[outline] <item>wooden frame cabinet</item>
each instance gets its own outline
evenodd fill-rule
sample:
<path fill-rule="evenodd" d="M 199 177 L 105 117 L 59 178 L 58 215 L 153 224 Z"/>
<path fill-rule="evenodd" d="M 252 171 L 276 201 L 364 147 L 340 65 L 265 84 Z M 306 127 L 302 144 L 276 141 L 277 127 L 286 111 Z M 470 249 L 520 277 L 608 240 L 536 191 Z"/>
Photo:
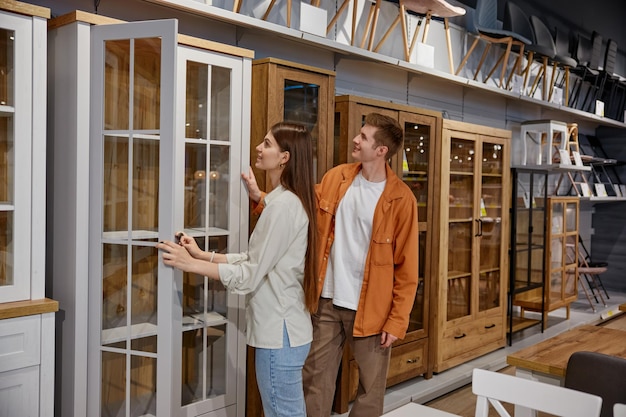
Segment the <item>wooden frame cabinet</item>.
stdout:
<path fill-rule="evenodd" d="M 431 293 L 431 304 L 437 313 L 432 315 L 431 339 L 434 371 L 439 372 L 499 348 L 505 345 L 506 291 L 508 280 L 508 249 L 510 185 L 509 152 L 511 132 L 506 130 L 484 127 L 462 122 L 444 120 L 438 158 L 440 164 L 436 184 L 439 192 L 435 215 L 438 226 L 437 234 L 432 243 L 434 248 L 438 248 L 437 261 Z"/>
<path fill-rule="evenodd" d="M 567 310 L 566 316 L 569 320 L 570 310 L 570 304 L 578 299 L 578 262 L 577 253 L 578 249 L 579 197 L 553 196 L 547 199 L 547 217 L 548 221 L 546 238 L 547 246 L 545 252 L 545 263 L 547 267 L 545 271 L 545 287 L 526 292 L 515 298 L 514 304 L 520 307 L 522 312 L 527 311 L 539 312 L 542 314 L 543 328 L 547 328 L 547 314 L 564 306 Z M 543 298 L 541 291 L 545 292 Z"/>
<path fill-rule="evenodd" d="M 194 237 L 202 249 L 223 252 L 241 252 L 248 244 L 247 216 L 248 197 L 240 181 L 233 181 L 248 166 L 251 68 L 253 52 L 178 34 L 178 23 L 175 19 L 128 23 L 78 12 L 51 21 L 53 98 L 54 188 L 65 192 L 53 196 L 55 206 L 53 232 L 55 256 L 65 264 L 54 263 L 54 290 L 67 297 L 61 379 L 64 389 L 60 400 L 62 416 L 193 416 L 217 414 L 232 417 L 244 415 L 245 377 L 238 370 L 245 364 L 244 298 L 226 291 L 222 284 L 199 275 L 185 273 L 164 265 L 156 246 L 158 241 L 171 240 L 180 229 Z M 76 86 L 62 88 L 66 79 L 75 79 Z M 90 68 L 86 73 L 76 72 L 78 68 Z"/>
<path fill-rule="evenodd" d="M 280 121 L 299 123 L 305 125 L 311 133 L 314 143 L 314 165 L 317 180 L 320 181 L 325 172 L 332 166 L 333 145 L 332 141 L 333 111 L 336 72 L 274 58 L 264 58 L 253 61 L 252 72 L 252 104 L 250 160 L 255 162 L 257 154 L 255 148 L 260 143 L 271 126 Z M 270 192 L 268 180 L 253 167 L 260 189 Z"/>
<path fill-rule="evenodd" d="M 250 161 L 255 161 L 257 157 L 256 147 L 274 124 L 282 121 L 303 124 L 310 131 L 313 141 L 315 178 L 318 182 L 332 165 L 333 146 L 332 137 L 335 72 L 323 69 L 274 58 L 263 58 L 252 62 L 252 97 Z M 248 346 L 247 381 L 247 417 L 262 416 L 262 405 L 256 382 L 254 363 L 254 348 Z M 267 192 L 271 191 L 270 181 L 265 173 L 255 168 L 253 162 L 251 162 L 259 188 Z M 250 231 L 256 224 L 257 216 L 250 215 Z"/>
<path fill-rule="evenodd" d="M 404 146 L 389 162 L 397 174 L 413 191 L 418 204 L 419 238 L 419 284 L 406 337 L 395 342 L 392 348 L 387 383 L 388 387 L 420 375 L 430 378 L 432 374 L 429 357 L 429 297 L 431 270 L 431 251 L 432 219 L 433 211 L 431 203 L 434 199 L 435 191 L 436 147 L 440 140 L 441 114 L 437 112 L 360 97 L 347 95 L 335 97 L 335 140 L 334 165 L 351 161 L 352 139 L 359 134 L 365 117 L 370 111 L 387 115 L 399 121 L 405 132 Z M 349 402 L 355 398 L 358 387 L 358 368 L 348 346 L 344 352 L 336 393 L 334 410 L 339 413 L 347 412 Z"/>

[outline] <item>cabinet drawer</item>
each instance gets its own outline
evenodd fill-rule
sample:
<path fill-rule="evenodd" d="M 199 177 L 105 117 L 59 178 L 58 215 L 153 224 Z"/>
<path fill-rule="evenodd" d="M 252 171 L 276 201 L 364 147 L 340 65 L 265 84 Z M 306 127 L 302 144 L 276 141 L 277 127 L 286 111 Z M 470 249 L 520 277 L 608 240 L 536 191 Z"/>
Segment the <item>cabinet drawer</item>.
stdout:
<path fill-rule="evenodd" d="M 473 322 L 451 327 L 445 330 L 440 344 L 442 352 L 442 359 L 447 360 L 494 342 L 496 342 L 503 338 L 504 334 L 503 319 L 501 316 L 490 316 L 485 318 L 477 320 Z"/>
<path fill-rule="evenodd" d="M 40 335 L 41 319 L 39 315 L 33 315 L 1 320 L 0 321 L 0 372 L 18 369 L 40 364 Z"/>
<path fill-rule="evenodd" d="M 428 339 L 426 338 L 392 347 L 387 380 L 387 387 L 394 385 L 409 379 L 426 373 L 428 357 Z M 349 363 L 350 375 L 349 385 L 350 401 L 355 400 L 358 387 L 359 379 L 358 365 L 355 359 L 351 359 Z"/>
<path fill-rule="evenodd" d="M 424 374 L 427 369 L 428 347 L 428 339 L 423 339 L 403 344 L 392 348 L 388 374 L 387 379 L 387 387 L 391 386 L 411 378 Z"/>

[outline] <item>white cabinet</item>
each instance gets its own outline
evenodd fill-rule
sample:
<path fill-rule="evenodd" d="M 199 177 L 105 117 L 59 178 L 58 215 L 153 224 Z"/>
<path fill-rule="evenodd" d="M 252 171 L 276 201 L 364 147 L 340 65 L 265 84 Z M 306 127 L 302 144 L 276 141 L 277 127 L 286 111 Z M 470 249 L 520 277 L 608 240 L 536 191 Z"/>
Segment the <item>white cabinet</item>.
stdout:
<path fill-rule="evenodd" d="M 52 417 L 54 405 L 54 347 L 55 311 L 59 308 L 56 301 L 45 299 L 46 137 L 46 30 L 50 9 L 14 1 L 0 2 L 0 417 L 22 416 L 27 417 Z"/>
<path fill-rule="evenodd" d="M 179 35 L 176 20 L 124 23 L 78 12 L 70 19 L 61 16 L 62 26 L 52 22 L 50 36 L 55 86 L 55 158 L 55 185 L 68 187 L 65 198 L 55 195 L 55 206 L 62 207 L 54 223 L 62 236 L 54 235 L 56 250 L 75 261 L 70 266 L 58 264 L 54 285 L 69 296 L 67 314 L 73 317 L 73 334 L 63 340 L 63 362 L 70 361 L 60 381 L 76 388 L 57 399 L 73 409 L 61 410 L 63 416 L 200 416 L 215 412 L 224 416 L 244 416 L 245 370 L 244 299 L 227 292 L 220 283 L 164 266 L 155 245 L 164 239 L 173 240 L 176 231 L 183 230 L 195 237 L 201 247 L 220 252 L 239 252 L 247 246 L 248 197 L 238 176 L 248 167 L 251 63 L 251 51 Z M 69 232 L 77 247 L 65 248 L 59 244 Z M 77 77 L 67 89 L 60 90 L 70 71 Z M 77 109 L 76 115 L 56 110 L 61 108 Z M 86 347 L 80 337 L 88 339 Z"/>

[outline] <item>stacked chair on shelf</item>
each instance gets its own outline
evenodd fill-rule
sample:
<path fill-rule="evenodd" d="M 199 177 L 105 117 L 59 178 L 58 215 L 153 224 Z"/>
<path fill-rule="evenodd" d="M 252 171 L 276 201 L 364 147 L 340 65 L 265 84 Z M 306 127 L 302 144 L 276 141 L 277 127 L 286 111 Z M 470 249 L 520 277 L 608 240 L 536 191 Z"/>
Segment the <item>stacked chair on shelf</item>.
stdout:
<path fill-rule="evenodd" d="M 475 38 L 455 72 L 457 76 L 465 66 L 469 59 L 481 40 L 486 43 L 483 53 L 477 66 L 474 72 L 473 79 L 477 80 L 480 71 L 487 58 L 492 45 L 500 45 L 505 48 L 489 72 L 487 77 L 482 80 L 485 84 L 498 68 L 500 68 L 500 75 L 497 84 L 500 87 L 505 87 L 504 82 L 510 54 L 514 47 L 522 54 L 526 45 L 530 45 L 532 42 L 530 38 L 505 27 L 501 28 L 499 26 L 497 16 L 497 0 L 477 0 L 475 9 L 472 18 L 467 19 L 468 32 Z M 515 70 L 518 63 L 516 59 L 513 70 Z"/>
<path fill-rule="evenodd" d="M 563 103 L 565 106 L 569 106 L 570 80 L 570 72 L 572 68 L 577 68 L 578 62 L 574 59 L 569 51 L 569 35 L 562 29 L 555 27 L 554 34 L 554 42 L 556 50 L 555 61 L 559 62 L 563 70 L 563 76 L 560 83 L 557 79 L 556 83 L 563 89 L 564 98 Z M 549 97 L 550 102 L 553 97 Z"/>
<path fill-rule="evenodd" d="M 530 41 L 522 45 L 518 44 L 514 46 L 518 55 L 512 70 L 519 73 L 526 50 L 527 56 L 527 64 L 523 71 L 523 82 L 522 93 L 527 94 L 526 88 L 532 71 L 532 65 L 535 59 L 540 62 L 540 67 L 528 95 L 533 96 L 540 80 L 543 80 L 542 95 L 542 99 L 547 99 L 547 72 L 548 64 L 555 56 L 556 50 L 553 42 L 551 36 L 546 37 L 544 33 L 535 34 L 528 15 L 516 4 L 508 0 L 505 5 L 505 11 L 503 24 L 503 28 L 518 33 Z M 511 76 L 508 81 L 506 86 L 510 86 Z"/>
<path fill-rule="evenodd" d="M 602 37 L 599 33 L 594 31 L 591 40 L 579 33 L 575 35 L 572 49 L 574 52 L 574 57 L 579 64 L 570 71 L 577 77 L 572 90 L 570 106 L 585 111 L 592 111 L 594 103 L 588 100 L 594 96 L 599 87 L 598 83 L 600 78 L 600 69 L 602 57 Z M 583 91 L 585 92 L 585 96 L 579 104 Z"/>

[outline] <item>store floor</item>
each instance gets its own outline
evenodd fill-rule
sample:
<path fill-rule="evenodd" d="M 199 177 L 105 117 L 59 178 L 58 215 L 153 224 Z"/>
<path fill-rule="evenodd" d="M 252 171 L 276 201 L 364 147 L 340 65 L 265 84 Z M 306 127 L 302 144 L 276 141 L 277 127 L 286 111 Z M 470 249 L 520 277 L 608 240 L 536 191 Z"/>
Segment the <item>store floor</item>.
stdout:
<path fill-rule="evenodd" d="M 548 327 L 542 334 L 538 325 L 514 334 L 512 346 L 507 346 L 496 351 L 445 371 L 434 375 L 430 380 L 419 377 L 389 388 L 385 397 L 384 411 L 388 412 L 411 401 L 422 404 L 446 394 L 470 383 L 472 370 L 477 367 L 496 371 L 506 367 L 506 356 L 511 353 L 557 335 L 574 327 L 585 324 L 595 324 L 603 320 L 603 315 L 620 314 L 618 306 L 626 302 L 626 294 L 610 292 L 606 308 L 601 304 L 594 304 L 596 308 L 595 313 L 583 293 L 570 307 L 570 320 L 566 319 L 566 309 L 564 308 L 548 313 Z M 332 415 L 347 417 L 349 413 Z M 530 317 L 531 313 L 526 313 Z"/>

